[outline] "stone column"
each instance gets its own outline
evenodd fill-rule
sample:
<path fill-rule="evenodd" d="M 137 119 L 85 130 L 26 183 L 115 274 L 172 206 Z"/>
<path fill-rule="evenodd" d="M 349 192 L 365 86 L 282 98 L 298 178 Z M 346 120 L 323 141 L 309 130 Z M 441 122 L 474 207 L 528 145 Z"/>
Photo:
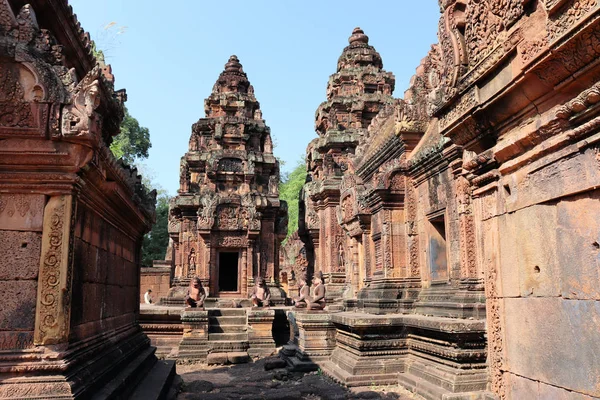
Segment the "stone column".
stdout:
<path fill-rule="evenodd" d="M 248 333 L 249 347 L 248 354 L 253 357 L 266 357 L 271 355 L 276 351 L 275 343 L 272 332 L 275 314 L 275 310 L 271 309 L 264 309 L 256 310 L 252 309 L 248 311 Z"/>
<path fill-rule="evenodd" d="M 204 258 L 203 269 L 201 279 L 204 286 L 208 288 L 209 292 L 209 296 L 213 292 L 210 292 L 211 272 L 212 272 L 210 266 L 211 252 L 212 250 L 210 240 L 204 240 Z"/>
<path fill-rule="evenodd" d="M 247 261 L 246 259 L 247 264 L 246 268 L 247 272 L 247 277 L 248 277 L 247 281 L 242 283 L 246 285 L 246 290 L 248 290 L 248 286 L 252 286 L 254 278 L 253 272 L 254 248 L 254 239 L 249 239 L 248 241 L 247 254 Z"/>
<path fill-rule="evenodd" d="M 183 336 L 179 346 L 179 357 L 186 360 L 194 360 L 205 361 L 208 354 L 208 311 L 202 310 L 186 309 L 181 314 L 181 321 L 183 325 Z"/>
<path fill-rule="evenodd" d="M 210 293 L 211 297 L 215 297 L 218 292 L 218 274 L 216 273 L 217 255 L 216 247 L 210 246 L 210 250 L 209 252 L 210 256 L 208 265 L 209 273 L 207 278 L 210 283 Z"/>
<path fill-rule="evenodd" d="M 240 264 L 241 278 L 241 285 L 240 289 L 242 297 L 247 298 L 248 296 L 248 272 L 247 263 L 248 265 L 247 257 L 248 249 L 244 249 L 242 252 Z"/>
<path fill-rule="evenodd" d="M 70 329 L 72 270 L 71 244 L 72 238 L 72 220 L 74 203 L 72 195 L 61 195 L 51 197 L 45 207 L 44 212 L 40 266 L 35 322 L 34 341 L 35 345 L 54 345 L 68 342 Z"/>

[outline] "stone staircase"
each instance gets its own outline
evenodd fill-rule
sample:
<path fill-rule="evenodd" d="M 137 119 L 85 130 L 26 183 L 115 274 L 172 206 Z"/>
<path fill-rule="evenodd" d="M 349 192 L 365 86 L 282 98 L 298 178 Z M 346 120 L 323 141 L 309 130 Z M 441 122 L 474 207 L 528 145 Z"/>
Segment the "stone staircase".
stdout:
<path fill-rule="evenodd" d="M 249 346 L 248 329 L 248 321 L 245 309 L 225 308 L 219 309 L 208 309 L 208 349 L 207 364 L 230 364 L 246 363 L 250 361 L 248 353 Z"/>

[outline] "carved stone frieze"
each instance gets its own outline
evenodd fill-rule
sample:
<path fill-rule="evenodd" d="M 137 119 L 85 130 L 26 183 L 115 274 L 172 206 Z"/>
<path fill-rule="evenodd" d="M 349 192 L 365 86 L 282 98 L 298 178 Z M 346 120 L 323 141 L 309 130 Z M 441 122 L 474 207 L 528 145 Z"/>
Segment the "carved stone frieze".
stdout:
<path fill-rule="evenodd" d="M 39 345 L 47 345 L 65 343 L 68 339 L 70 323 L 71 301 L 70 296 L 71 290 L 72 268 L 70 256 L 71 224 L 73 201 L 72 197 L 68 195 L 50 197 L 44 211 L 44 225 L 42 243 L 42 255 L 40 263 L 40 271 L 38 287 L 38 298 L 36 310 L 36 318 L 34 342 Z"/>

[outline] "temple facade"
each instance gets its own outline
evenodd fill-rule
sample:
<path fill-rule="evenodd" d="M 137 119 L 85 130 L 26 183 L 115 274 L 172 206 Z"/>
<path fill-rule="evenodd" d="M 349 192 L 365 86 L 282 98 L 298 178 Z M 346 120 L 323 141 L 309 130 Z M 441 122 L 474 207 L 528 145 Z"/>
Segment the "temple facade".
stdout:
<path fill-rule="evenodd" d="M 283 303 L 285 295 L 279 288 L 279 247 L 287 230 L 287 205 L 278 197 L 279 164 L 273 153 L 273 146 L 269 127 L 265 125 L 259 104 L 254 95 L 254 90 L 236 56 L 231 56 L 205 103 L 206 116 L 193 125 L 187 153 L 182 157 L 180 171 L 180 189 L 170 205 L 169 232 L 172 243 L 170 256 L 174 272 L 172 298 L 180 298 L 192 277 L 199 276 L 210 298 L 247 298 L 257 276 L 264 277 L 271 288 L 273 301 Z"/>
<path fill-rule="evenodd" d="M 600 5 L 595 1 L 484 1 L 440 0 L 439 41 L 422 61 L 403 99 L 384 98 L 340 164 L 333 151 L 320 151 L 322 144 L 344 136 L 323 134 L 322 126 L 344 126 L 336 116 L 323 123 L 322 105 L 317 113 L 317 137 L 307 148 L 308 179 L 301 198 L 300 235 L 307 247 L 308 270 L 321 271 L 343 305 L 318 315 L 295 310 L 290 317 L 294 337 L 282 353 L 292 367 L 315 367 L 346 385 L 399 384 L 430 399 L 490 398 L 507 399 L 599 398 L 598 291 L 588 284 L 597 280 L 600 221 L 598 150 L 599 84 Z M 333 100 L 341 92 L 330 91 Z"/>

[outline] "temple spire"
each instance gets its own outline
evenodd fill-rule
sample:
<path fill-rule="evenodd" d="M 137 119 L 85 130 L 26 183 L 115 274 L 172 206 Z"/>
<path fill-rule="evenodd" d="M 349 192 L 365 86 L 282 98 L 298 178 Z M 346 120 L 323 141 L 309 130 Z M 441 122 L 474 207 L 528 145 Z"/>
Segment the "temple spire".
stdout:
<path fill-rule="evenodd" d="M 369 39 L 368 37 L 360 27 L 356 27 L 353 31 L 351 36 L 348 38 L 350 45 L 355 45 L 360 43 L 367 44 L 368 44 Z"/>
<path fill-rule="evenodd" d="M 379 70 L 383 68 L 382 60 L 380 55 L 373 46 L 369 45 L 369 38 L 360 27 L 355 27 L 349 39 L 348 38 L 349 44 L 343 51 L 338 61 L 338 72 L 344 69 L 361 68 L 367 66 L 372 66 Z"/>

